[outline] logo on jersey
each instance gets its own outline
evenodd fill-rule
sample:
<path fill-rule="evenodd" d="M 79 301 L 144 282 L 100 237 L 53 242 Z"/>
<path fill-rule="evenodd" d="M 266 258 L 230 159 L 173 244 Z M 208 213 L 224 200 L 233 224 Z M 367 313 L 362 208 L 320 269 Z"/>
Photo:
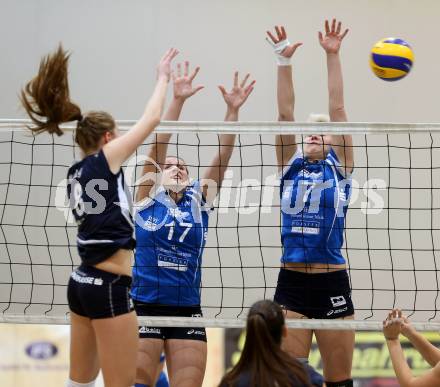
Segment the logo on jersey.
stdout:
<path fill-rule="evenodd" d="M 150 215 L 146 221 L 145 221 L 143 225 L 146 230 L 151 231 L 156 231 L 156 230 L 161 227 L 158 227 L 159 219 L 155 217 L 151 216 Z"/>
<path fill-rule="evenodd" d="M 309 178 L 315 180 L 322 180 L 323 176 L 323 172 L 322 171 L 318 172 L 311 172 L 305 169 L 303 169 L 299 171 L 298 175 L 305 178 Z"/>
<path fill-rule="evenodd" d="M 338 306 L 346 305 L 346 301 L 344 297 L 344 296 L 340 295 L 342 296 L 330 297 L 330 301 L 331 301 L 333 307 L 340 307 Z"/>
<path fill-rule="evenodd" d="M 190 215 L 189 212 L 184 212 L 180 210 L 180 209 L 176 207 L 177 208 L 169 208 L 169 212 L 171 216 L 172 216 L 176 219 L 181 222 L 185 220 Z"/>
<path fill-rule="evenodd" d="M 175 270 L 177 271 L 186 272 L 188 269 L 188 261 L 187 259 L 171 256 L 167 256 L 160 254 L 159 253 L 157 263 L 158 267 Z"/>

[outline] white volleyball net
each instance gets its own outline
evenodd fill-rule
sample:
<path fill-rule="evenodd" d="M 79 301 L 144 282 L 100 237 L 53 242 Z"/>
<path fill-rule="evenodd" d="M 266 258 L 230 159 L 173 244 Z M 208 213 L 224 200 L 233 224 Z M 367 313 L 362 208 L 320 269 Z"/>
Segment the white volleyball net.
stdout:
<path fill-rule="evenodd" d="M 237 123 L 209 122 L 161 124 L 160 131 L 175 133 L 170 142 L 169 152 L 186 160 L 192 179 L 201 177 L 219 146 L 219 135 L 226 132 L 237 134 L 234 152 L 221 190 L 210 216 L 208 236 L 202 264 L 202 307 L 205 318 L 197 320 L 197 325 L 232 327 L 243 326 L 248 309 L 257 299 L 273 299 L 281 257 L 279 181 L 275 153 L 275 133 L 296 134 L 299 145 L 307 133 L 353 133 L 355 162 L 351 199 L 346 221 L 343 255 L 347 258 L 355 308 L 355 321 L 322 320 L 303 320 L 289 322 L 289 326 L 340 329 L 380 329 L 382 321 L 391 308 L 398 307 L 410 315 L 420 329 L 438 329 L 440 236 L 440 124 L 321 123 L 293 124 L 255 122 Z M 68 323 L 67 284 L 70 273 L 80 262 L 76 249 L 76 227 L 65 200 L 66 173 L 73 160 L 80 158 L 70 130 L 60 137 L 45 134 L 33 137 L 25 127 L 26 121 L 0 120 L 0 322 Z M 143 322 L 153 325 L 195 325 L 190 319 L 141 318 Z M 132 185 L 140 178 L 141 167 L 133 158 L 125 170 L 127 182 Z M 153 136 L 138 149 L 136 157 L 145 155 Z M 119 122 L 120 129 L 130 128 L 131 122 Z"/>

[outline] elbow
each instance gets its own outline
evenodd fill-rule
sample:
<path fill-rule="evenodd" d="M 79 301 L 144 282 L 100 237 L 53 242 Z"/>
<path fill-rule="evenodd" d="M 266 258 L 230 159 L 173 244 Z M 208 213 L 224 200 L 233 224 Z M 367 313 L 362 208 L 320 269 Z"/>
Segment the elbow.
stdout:
<path fill-rule="evenodd" d="M 345 107 L 342 103 L 341 105 L 331 105 L 330 108 L 330 112 L 331 114 L 335 114 L 339 115 L 341 114 L 345 114 Z"/>
<path fill-rule="evenodd" d="M 331 106 L 329 110 L 329 112 L 330 120 L 333 122 L 342 122 L 347 121 L 347 117 L 345 109 L 346 108 L 342 105 L 338 106 L 334 106 L 336 107 Z"/>
<path fill-rule="evenodd" d="M 281 111 L 278 116 L 278 121 L 293 121 L 294 119 L 293 115 L 293 111 L 291 112 L 285 112 L 281 113 Z"/>
<path fill-rule="evenodd" d="M 411 379 L 400 381 L 400 383 L 401 387 L 412 387 L 416 386 L 416 378 L 414 377 L 409 378 Z"/>

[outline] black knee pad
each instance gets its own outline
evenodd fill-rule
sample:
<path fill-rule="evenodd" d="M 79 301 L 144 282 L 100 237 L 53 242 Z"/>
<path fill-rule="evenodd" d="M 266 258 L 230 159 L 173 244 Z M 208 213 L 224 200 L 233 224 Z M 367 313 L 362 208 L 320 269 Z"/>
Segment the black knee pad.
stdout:
<path fill-rule="evenodd" d="M 347 379 L 347 380 L 335 382 L 331 382 L 327 381 L 325 382 L 327 387 L 353 387 L 353 380 L 351 379 Z"/>

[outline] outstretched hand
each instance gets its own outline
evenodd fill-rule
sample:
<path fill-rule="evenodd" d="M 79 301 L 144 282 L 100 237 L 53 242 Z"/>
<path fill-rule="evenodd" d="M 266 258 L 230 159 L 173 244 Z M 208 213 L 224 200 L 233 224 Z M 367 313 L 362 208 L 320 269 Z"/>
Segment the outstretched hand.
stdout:
<path fill-rule="evenodd" d="M 230 92 L 227 92 L 224 86 L 220 85 L 218 87 L 229 109 L 234 110 L 238 110 L 242 106 L 249 96 L 253 90 L 255 85 L 256 81 L 254 80 L 246 86 L 246 84 L 251 74 L 247 74 L 243 80 L 239 84 L 238 70 L 234 74 L 234 83 L 232 88 Z"/>
<path fill-rule="evenodd" d="M 286 58 L 291 58 L 295 52 L 297 48 L 303 44 L 298 42 L 291 45 L 287 38 L 287 34 L 285 30 L 284 26 L 275 26 L 276 38 L 270 31 L 266 31 L 267 35 L 268 35 L 267 40 L 274 48 L 277 54 L 282 56 Z M 281 44 L 281 51 L 277 53 L 277 47 Z M 286 44 L 282 44 L 283 42 Z"/>
<path fill-rule="evenodd" d="M 330 29 L 329 21 L 325 19 L 325 35 L 323 35 L 321 31 L 318 32 L 318 36 L 320 44 L 325 51 L 329 54 L 336 54 L 339 52 L 342 41 L 347 34 L 349 30 L 347 28 L 342 34 L 341 31 L 342 25 L 340 21 L 336 23 L 336 19 L 332 20 L 331 28 Z"/>
<path fill-rule="evenodd" d="M 193 81 L 197 75 L 201 67 L 196 67 L 189 75 L 189 62 L 185 61 L 183 64 L 183 76 L 182 73 L 182 64 L 178 62 L 176 72 L 172 72 L 172 76 L 174 89 L 174 98 L 183 101 L 192 96 L 205 87 L 201 85 L 195 87 L 191 86 Z"/>
<path fill-rule="evenodd" d="M 384 335 L 387 340 L 393 340 L 398 339 L 399 335 L 401 331 L 403 321 L 402 314 L 401 310 L 397 309 L 393 309 L 388 315 L 386 319 L 383 322 L 383 331 Z"/>
<path fill-rule="evenodd" d="M 157 75 L 158 79 L 162 77 L 163 77 L 168 81 L 169 81 L 171 72 L 171 63 L 175 56 L 179 53 L 177 49 L 171 48 L 170 48 L 161 59 L 158 65 L 157 70 Z"/>

